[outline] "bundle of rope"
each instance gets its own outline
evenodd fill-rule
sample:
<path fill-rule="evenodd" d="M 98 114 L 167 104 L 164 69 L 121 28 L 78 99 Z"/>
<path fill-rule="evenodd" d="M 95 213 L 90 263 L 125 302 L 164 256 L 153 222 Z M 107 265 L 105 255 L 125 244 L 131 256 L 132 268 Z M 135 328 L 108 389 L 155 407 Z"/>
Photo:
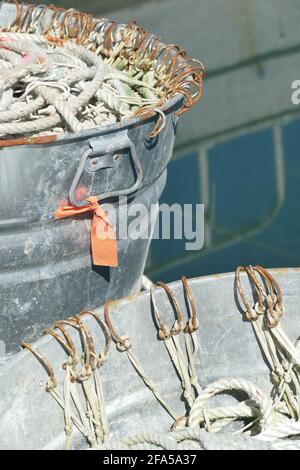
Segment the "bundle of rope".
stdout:
<path fill-rule="evenodd" d="M 51 335 L 62 347 L 67 354 L 68 360 L 62 366 L 66 373 L 63 388 L 63 395 L 58 391 L 57 382 L 53 368 L 49 361 L 29 344 L 23 343 L 23 347 L 31 351 L 38 360 L 42 363 L 49 374 L 49 378 L 46 389 L 63 410 L 65 423 L 66 449 L 70 448 L 74 424 L 87 440 L 90 446 L 94 447 L 104 442 L 108 434 L 108 424 L 106 415 L 102 382 L 99 370 L 107 360 L 111 337 L 103 320 L 95 312 L 85 311 L 77 316 L 56 322 L 53 329 L 45 330 L 44 335 Z M 105 344 L 97 356 L 95 349 L 94 342 L 89 329 L 81 319 L 86 315 L 91 315 L 99 324 L 105 339 Z M 67 330 L 66 325 L 78 331 L 83 345 L 83 355 L 79 355 L 72 337 Z"/>
<path fill-rule="evenodd" d="M 48 41 L 45 36 L 35 34 L 15 33 L 0 33 L 0 138 L 13 138 L 19 135 L 26 136 L 46 135 L 52 133 L 77 132 L 100 125 L 113 124 L 131 116 L 143 105 L 156 103 L 161 93 L 159 89 L 154 87 L 154 82 L 147 77 L 135 78 L 131 77 L 124 71 L 119 71 L 113 68 L 102 59 L 101 55 L 97 55 L 85 48 L 71 42 L 65 42 L 62 46 Z M 158 111 L 164 119 L 163 113 Z"/>
<path fill-rule="evenodd" d="M 185 411 L 174 411 L 145 367 L 136 356 L 134 342 L 128 335 L 117 332 L 110 317 L 110 301 L 104 306 L 104 321 L 93 312 L 82 312 L 79 316 L 56 323 L 53 330 L 47 330 L 67 351 L 69 361 L 63 365 L 66 372 L 63 397 L 57 391 L 57 383 L 52 366 L 40 353 L 27 344 L 22 346 L 29 349 L 43 364 L 49 375 L 47 389 L 64 410 L 66 438 L 66 447 L 70 447 L 71 434 L 74 424 L 94 449 L 165 449 L 169 450 L 192 449 L 300 449 L 300 417 L 299 410 L 300 388 L 300 349 L 291 343 L 280 324 L 280 319 L 285 311 L 279 284 L 269 272 L 260 266 L 237 267 L 236 284 L 247 318 L 251 323 L 265 359 L 270 368 L 273 388 L 271 394 L 267 394 L 259 387 L 244 378 L 233 377 L 220 379 L 203 388 L 197 375 L 195 358 L 199 353 L 197 331 L 199 327 L 195 302 L 187 279 L 183 277 L 182 282 L 188 319 L 185 324 L 181 307 L 172 289 L 164 283 L 149 284 L 153 316 L 157 327 L 158 339 L 162 341 L 167 350 L 174 369 L 174 375 L 179 379 Z M 111 340 L 115 342 L 118 351 L 126 354 L 131 365 L 162 408 L 174 420 L 170 430 L 148 431 L 116 441 L 109 436 L 108 424 L 105 412 L 104 397 L 98 369 L 107 359 Z M 106 338 L 106 347 L 97 358 L 92 335 L 81 317 L 87 314 L 93 315 L 101 326 Z M 155 295 L 156 288 L 163 290 L 175 315 L 174 325 L 168 327 L 161 316 Z M 248 397 L 235 404 L 209 407 L 208 403 L 217 395 L 232 393 Z M 81 333 L 83 347 L 82 353 L 78 353 L 64 325 L 74 327 Z M 246 296 L 242 280 L 243 273 L 247 276 L 254 294 L 254 306 Z M 84 405 L 80 404 L 79 394 L 76 390 L 76 383 L 83 387 Z M 244 423 L 240 429 L 231 426 L 240 422 Z"/>
<path fill-rule="evenodd" d="M 13 137 L 22 134 L 33 136 L 42 134 L 72 131 L 76 132 L 91 127 L 118 122 L 133 115 L 147 117 L 156 114 L 159 118 L 150 136 L 156 136 L 164 126 L 165 118 L 162 108 L 169 99 L 179 94 L 183 97 L 183 104 L 177 114 L 185 112 L 201 97 L 204 67 L 200 61 L 188 57 L 185 51 L 178 46 L 162 44 L 159 38 L 142 29 L 134 21 L 127 25 L 119 24 L 105 18 L 95 19 L 90 15 L 72 9 L 66 10 L 52 6 L 19 4 L 17 0 L 7 0 L 15 6 L 15 17 L 13 21 L 0 29 L 0 67 L 10 79 L 7 84 L 0 83 L 0 139 L 4 136 Z M 14 105 L 12 115 L 1 115 L 10 105 Z M 20 119 L 14 119 L 20 109 Z M 32 124 L 35 119 L 42 122 Z"/>

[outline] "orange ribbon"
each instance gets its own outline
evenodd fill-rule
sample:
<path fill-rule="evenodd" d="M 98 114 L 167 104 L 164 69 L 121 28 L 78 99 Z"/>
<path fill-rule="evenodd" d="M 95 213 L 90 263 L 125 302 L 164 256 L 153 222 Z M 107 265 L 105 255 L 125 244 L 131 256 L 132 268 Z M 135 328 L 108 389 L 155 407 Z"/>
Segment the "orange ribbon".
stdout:
<path fill-rule="evenodd" d="M 91 245 L 93 264 L 96 265 L 103 266 L 118 267 L 117 247 L 116 236 L 115 232 L 110 223 L 107 214 L 100 206 L 96 197 L 92 196 L 87 199 L 90 203 L 89 205 L 83 207 L 69 206 L 62 206 L 57 209 L 55 213 L 55 219 L 59 219 L 72 216 L 90 211 L 93 213 L 91 225 Z"/>

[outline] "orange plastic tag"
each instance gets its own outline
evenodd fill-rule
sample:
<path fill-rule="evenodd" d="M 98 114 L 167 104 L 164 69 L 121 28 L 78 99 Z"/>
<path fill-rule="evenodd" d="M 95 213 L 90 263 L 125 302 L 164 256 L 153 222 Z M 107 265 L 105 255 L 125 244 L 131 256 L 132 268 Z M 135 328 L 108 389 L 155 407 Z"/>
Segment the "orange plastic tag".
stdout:
<path fill-rule="evenodd" d="M 95 265 L 103 266 L 118 267 L 117 245 L 115 232 L 109 221 L 106 213 L 100 206 L 96 197 L 92 196 L 87 199 L 90 203 L 89 205 L 83 207 L 69 206 L 62 206 L 57 209 L 55 213 L 55 219 L 59 219 L 72 216 L 86 212 L 92 211 L 93 215 L 91 225 L 91 244 L 93 263 Z"/>

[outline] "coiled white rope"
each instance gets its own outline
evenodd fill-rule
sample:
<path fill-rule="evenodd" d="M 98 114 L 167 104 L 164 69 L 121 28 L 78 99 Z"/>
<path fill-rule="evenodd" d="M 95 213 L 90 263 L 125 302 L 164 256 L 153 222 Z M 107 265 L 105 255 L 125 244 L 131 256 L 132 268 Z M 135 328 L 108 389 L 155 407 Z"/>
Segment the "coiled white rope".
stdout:
<path fill-rule="evenodd" d="M 107 124 L 112 124 L 132 116 L 140 106 L 153 105 L 159 100 L 160 91 L 145 79 L 132 78 L 126 72 L 116 70 L 103 61 L 102 57 L 81 46 L 68 41 L 61 45 L 52 44 L 44 37 L 33 34 L 0 32 L 0 138 L 13 138 L 17 136 L 34 136 L 67 132 L 79 132 L 85 129 Z"/>
<path fill-rule="evenodd" d="M 272 401 L 257 387 L 250 382 L 243 379 L 222 379 L 211 384 L 199 394 L 193 405 L 189 415 L 188 424 L 191 428 L 197 427 L 201 419 L 201 415 L 205 402 L 217 394 L 227 391 L 242 391 L 247 393 L 250 399 L 254 400 L 260 408 L 261 414 L 261 419 L 264 420 L 262 427 L 264 428 L 268 426 L 269 422 L 266 420 L 272 407 Z"/>

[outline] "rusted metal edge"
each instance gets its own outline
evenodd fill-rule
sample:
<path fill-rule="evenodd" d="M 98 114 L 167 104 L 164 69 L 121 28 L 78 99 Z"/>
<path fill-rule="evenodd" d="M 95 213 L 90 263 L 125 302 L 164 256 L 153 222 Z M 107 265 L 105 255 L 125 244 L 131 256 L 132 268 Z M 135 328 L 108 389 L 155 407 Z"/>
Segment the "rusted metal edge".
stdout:
<path fill-rule="evenodd" d="M 18 146 L 29 145 L 35 145 L 51 143 L 56 141 L 58 137 L 58 135 L 49 135 L 47 136 L 42 136 L 30 137 L 14 139 L 2 140 L 0 138 L 0 149 L 3 148 Z"/>

